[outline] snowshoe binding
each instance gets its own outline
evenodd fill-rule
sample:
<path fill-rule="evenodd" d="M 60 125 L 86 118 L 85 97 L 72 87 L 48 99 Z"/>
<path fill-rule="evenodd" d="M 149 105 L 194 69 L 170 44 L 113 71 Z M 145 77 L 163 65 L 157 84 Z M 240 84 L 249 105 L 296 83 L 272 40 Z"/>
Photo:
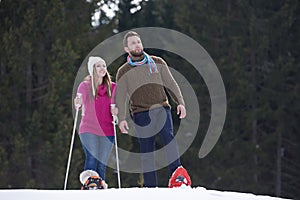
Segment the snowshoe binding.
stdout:
<path fill-rule="evenodd" d="M 92 170 L 86 170 L 80 174 L 80 181 L 82 184 L 81 190 L 94 190 L 103 189 L 107 189 L 108 186 L 107 185 L 103 179 L 98 175 L 98 173 Z"/>

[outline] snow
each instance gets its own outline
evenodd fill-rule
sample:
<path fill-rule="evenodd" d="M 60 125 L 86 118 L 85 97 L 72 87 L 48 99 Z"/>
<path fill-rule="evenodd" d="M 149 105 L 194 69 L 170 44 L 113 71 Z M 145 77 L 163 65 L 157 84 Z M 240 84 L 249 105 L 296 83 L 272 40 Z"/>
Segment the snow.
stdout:
<path fill-rule="evenodd" d="M 0 195 L 1 199 L 6 200 L 83 200 L 87 199 L 120 200 L 124 200 L 128 199 L 133 200 L 156 200 L 160 199 L 175 200 L 182 200 L 186 199 L 191 200 L 195 199 L 200 200 L 279 200 L 283 198 L 279 198 L 261 195 L 256 195 L 249 193 L 228 192 L 224 192 L 212 190 L 208 190 L 202 187 L 198 187 L 196 188 L 171 188 L 173 189 L 165 188 L 127 188 L 117 189 L 113 188 L 105 190 L 48 190 L 26 189 L 4 189 L 0 190 Z"/>

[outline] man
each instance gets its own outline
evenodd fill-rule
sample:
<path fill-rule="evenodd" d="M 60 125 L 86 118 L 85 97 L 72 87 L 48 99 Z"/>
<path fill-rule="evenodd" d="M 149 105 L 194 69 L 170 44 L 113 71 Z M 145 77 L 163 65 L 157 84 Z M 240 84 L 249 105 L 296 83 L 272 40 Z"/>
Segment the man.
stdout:
<path fill-rule="evenodd" d="M 128 52 L 127 62 L 120 67 L 116 76 L 117 83 L 116 102 L 119 112 L 118 117 L 120 122 L 119 127 L 122 133 L 128 133 L 128 124 L 125 118 L 126 114 L 126 97 L 129 96 L 130 110 L 135 124 L 135 128 L 140 147 L 140 153 L 142 153 L 142 164 L 145 187 L 157 187 L 157 176 L 155 170 L 155 160 L 154 156 L 155 146 L 155 136 L 159 135 L 161 140 L 165 146 L 169 170 L 172 176 L 169 181 L 169 187 L 176 186 L 176 181 L 182 182 L 187 185 L 191 184 L 190 178 L 185 169 L 181 166 L 177 144 L 174 138 L 173 129 L 173 125 L 170 106 L 166 93 L 167 90 L 173 100 L 178 104 L 177 110 L 180 120 L 186 116 L 186 111 L 182 95 L 178 85 L 171 74 L 166 63 L 162 58 L 154 56 L 149 56 L 143 49 L 143 45 L 140 37 L 138 33 L 131 31 L 124 36 L 123 44 L 125 52 Z M 185 180 L 176 180 L 180 175 Z"/>

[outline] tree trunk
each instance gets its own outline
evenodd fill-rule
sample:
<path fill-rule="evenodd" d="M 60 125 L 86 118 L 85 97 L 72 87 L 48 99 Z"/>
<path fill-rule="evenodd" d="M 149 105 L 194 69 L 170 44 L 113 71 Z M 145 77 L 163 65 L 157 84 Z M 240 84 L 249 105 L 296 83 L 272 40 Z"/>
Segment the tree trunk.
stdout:
<path fill-rule="evenodd" d="M 257 44 L 257 38 L 256 29 L 257 29 L 256 25 L 257 21 L 255 16 L 255 12 L 254 8 L 251 8 L 251 15 L 249 27 L 250 47 L 250 60 L 251 72 L 250 77 L 251 83 L 249 84 L 253 85 L 252 92 L 251 90 L 252 94 L 250 104 L 252 111 L 250 112 L 254 113 L 257 107 L 257 85 L 256 87 L 257 81 L 257 73 L 256 75 L 257 67 L 257 60 L 256 56 Z M 254 188 L 257 188 L 258 182 L 258 177 L 257 173 L 258 165 L 258 158 L 257 151 L 256 151 L 259 147 L 257 139 L 257 120 L 255 115 L 252 119 L 252 125 L 251 123 L 252 133 L 252 142 L 254 150 L 253 153 L 253 174 Z"/>
<path fill-rule="evenodd" d="M 278 131 L 277 138 L 277 153 L 276 170 L 276 195 L 277 197 L 281 196 L 281 191 L 282 175 L 282 135 L 281 131 Z"/>
<path fill-rule="evenodd" d="M 257 140 L 257 120 L 255 120 L 257 119 L 253 120 L 252 124 L 252 128 L 253 144 L 254 148 L 255 148 L 253 156 L 254 170 L 253 179 L 256 186 L 258 183 L 258 177 L 257 173 L 258 163 L 258 157 L 256 151 L 259 147 Z"/>
<path fill-rule="evenodd" d="M 31 58 L 29 55 L 27 59 L 26 76 L 26 108 L 26 112 L 25 119 L 30 119 L 31 115 L 32 97 L 32 92 L 33 94 L 32 88 L 33 90 L 32 75 L 32 65 Z"/>

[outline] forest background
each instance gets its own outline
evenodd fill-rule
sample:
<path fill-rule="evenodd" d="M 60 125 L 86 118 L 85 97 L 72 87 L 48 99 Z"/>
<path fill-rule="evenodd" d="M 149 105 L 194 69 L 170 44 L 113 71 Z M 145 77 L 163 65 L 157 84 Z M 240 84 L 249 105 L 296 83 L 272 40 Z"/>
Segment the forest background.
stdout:
<path fill-rule="evenodd" d="M 300 199 L 300 136 L 298 126 L 300 115 L 300 66 L 299 61 L 300 39 L 300 2 L 296 0 L 223 0 L 147 0 L 132 4 L 130 0 L 103 0 L 99 1 L 71 0 L 53 0 L 49 1 L 31 0 L 1 0 L 0 5 L 0 102 L 0 188 L 21 188 L 62 189 L 63 185 L 73 125 L 72 100 L 72 89 L 77 72 L 83 61 L 90 51 L 101 42 L 117 33 L 140 27 L 161 27 L 175 30 L 187 35 L 203 46 L 217 65 L 225 85 L 227 100 L 227 112 L 225 124 L 220 138 L 213 150 L 205 158 L 199 159 L 198 152 L 209 124 L 211 107 L 209 94 L 205 84 L 188 62 L 181 62 L 182 58 L 168 52 L 149 50 L 151 53 L 160 55 L 175 69 L 185 76 L 196 92 L 201 111 L 201 119 L 196 139 L 181 158 L 192 178 L 193 185 L 213 189 L 245 192 Z M 70 173 L 68 188 L 75 189 L 81 188 L 77 177 L 83 168 L 84 154 L 78 137 L 76 135 Z M 140 174 L 122 173 L 122 187 L 139 187 L 142 182 Z M 139 151 L 135 139 L 118 133 L 119 145 L 131 151 Z M 168 178 L 168 169 L 164 168 L 159 171 L 159 186 L 166 187 Z M 108 168 L 107 179 L 111 187 L 117 187 L 117 179 L 114 169 Z M 125 57 L 121 57 L 108 67 L 113 79 L 120 64 L 125 61 Z M 103 9 L 109 5 L 116 8 L 113 16 L 109 15 Z M 180 124 L 173 109 L 175 128 Z M 95 18 L 95 13 L 100 15 Z"/>

